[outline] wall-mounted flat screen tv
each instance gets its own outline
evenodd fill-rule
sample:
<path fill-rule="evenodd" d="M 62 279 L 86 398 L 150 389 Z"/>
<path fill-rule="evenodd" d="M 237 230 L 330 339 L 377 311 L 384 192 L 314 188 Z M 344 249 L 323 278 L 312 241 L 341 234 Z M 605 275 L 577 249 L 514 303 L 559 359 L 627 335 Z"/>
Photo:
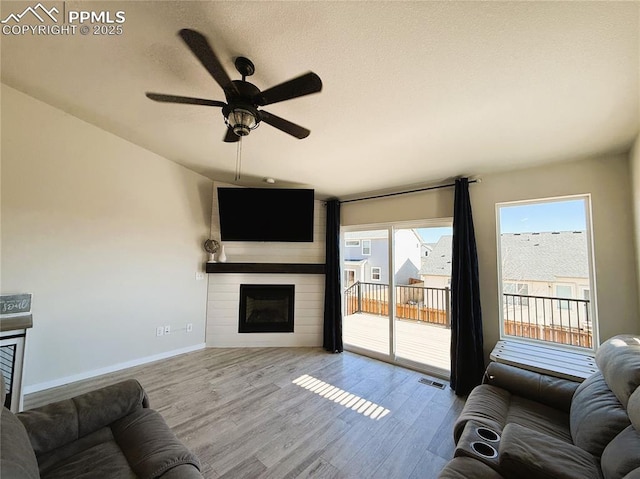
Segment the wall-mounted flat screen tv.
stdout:
<path fill-rule="evenodd" d="M 221 236 L 222 241 L 286 242 L 313 242 L 314 226 L 314 189 L 260 188 L 240 188 L 222 187 L 217 189 Z"/>

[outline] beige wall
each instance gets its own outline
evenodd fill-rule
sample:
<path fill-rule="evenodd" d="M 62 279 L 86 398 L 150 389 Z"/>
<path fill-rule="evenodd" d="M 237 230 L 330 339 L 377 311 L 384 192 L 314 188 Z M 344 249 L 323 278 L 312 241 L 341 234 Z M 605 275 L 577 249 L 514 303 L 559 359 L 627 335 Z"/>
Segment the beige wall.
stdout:
<path fill-rule="evenodd" d="M 640 252 L 640 134 L 636 139 L 636 140 L 630 154 L 630 164 L 633 201 L 634 228 L 636 251 Z M 637 259 L 637 277 L 640 278 L 640 254 L 639 252 Z M 640 298 L 640 289 L 638 291 L 638 298 Z M 640 287 L 640 280 L 638 283 L 639 289 Z"/>
<path fill-rule="evenodd" d="M 453 214 L 453 193 L 441 190 L 433 190 L 424 192 L 356 202 L 341 204 L 341 226 L 366 225 L 381 223 L 441 218 L 451 218 Z"/>
<path fill-rule="evenodd" d="M 632 196 L 628 155 L 620 155 L 571 162 L 483 176 L 481 183 L 470 185 L 470 191 L 478 250 L 485 351 L 488 354 L 499 338 L 499 312 L 497 272 L 496 221 L 495 204 L 501 202 L 588 193 L 592 198 L 598 319 L 600 323 L 600 342 L 618 333 L 640 332 L 640 322 L 638 318 L 638 289 L 636 277 L 636 256 L 633 225 Z M 342 205 L 342 222 L 343 226 L 414 219 L 425 219 L 451 216 L 453 211 L 453 187 L 421 193 Z"/>
<path fill-rule="evenodd" d="M 206 256 L 201 246 L 210 230 L 212 181 L 4 85 L 2 89 L 2 229 L 1 256 L 2 292 L 33 292 L 34 328 L 28 333 L 25 369 L 25 385 L 28 392 L 144 361 L 203 346 L 205 338 L 207 279 L 196 281 L 195 273 L 202 270 Z M 172 334 L 156 338 L 156 326 L 171 325 Z M 186 333 L 186 323 L 193 323 L 193 333 Z"/>

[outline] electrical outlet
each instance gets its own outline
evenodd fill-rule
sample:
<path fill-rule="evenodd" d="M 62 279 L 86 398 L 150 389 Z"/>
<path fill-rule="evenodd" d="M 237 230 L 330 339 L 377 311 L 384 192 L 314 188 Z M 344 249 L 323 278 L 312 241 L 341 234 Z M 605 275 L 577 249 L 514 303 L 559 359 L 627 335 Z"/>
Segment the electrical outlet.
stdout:
<path fill-rule="evenodd" d="M 191 323 L 187 323 L 186 328 L 187 333 L 191 333 L 193 330 L 193 324 Z"/>
<path fill-rule="evenodd" d="M 160 326 L 156 328 L 156 336 L 158 337 L 163 336 L 164 332 L 164 328 L 161 326 Z"/>
<path fill-rule="evenodd" d="M 202 272 L 196 272 L 195 275 L 195 279 L 199 281 L 205 279 L 205 274 Z"/>
<path fill-rule="evenodd" d="M 170 326 L 171 325 L 166 325 L 164 328 L 164 333 L 165 335 L 169 335 L 171 331 Z"/>

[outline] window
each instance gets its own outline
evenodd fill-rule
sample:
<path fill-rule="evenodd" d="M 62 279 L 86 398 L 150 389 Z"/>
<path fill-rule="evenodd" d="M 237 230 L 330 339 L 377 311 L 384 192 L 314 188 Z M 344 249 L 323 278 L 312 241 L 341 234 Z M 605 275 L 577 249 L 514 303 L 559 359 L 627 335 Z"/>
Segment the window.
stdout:
<path fill-rule="evenodd" d="M 347 239 L 346 241 L 345 239 L 345 247 L 360 247 L 360 240 L 351 240 Z"/>
<path fill-rule="evenodd" d="M 503 283 L 505 298 L 508 304 L 512 305 L 521 306 L 528 306 L 528 298 L 521 296 L 527 296 L 529 292 L 528 284 L 522 283 L 510 283 L 507 282 Z"/>
<path fill-rule="evenodd" d="M 381 268 L 379 267 L 372 267 L 371 270 L 371 280 L 374 281 L 380 281 L 381 279 Z"/>
<path fill-rule="evenodd" d="M 593 306 L 594 292 L 594 271 L 592 263 L 592 245 L 589 195 L 496 204 L 498 238 L 498 269 L 500 286 L 501 320 L 501 337 L 516 337 L 552 345 L 576 346 L 592 350 L 597 343 L 595 313 Z"/>
<path fill-rule="evenodd" d="M 371 240 L 362 240 L 362 254 L 365 255 L 371 255 Z"/>
<path fill-rule="evenodd" d="M 554 295 L 558 298 L 572 298 L 573 296 L 572 290 L 571 286 L 563 285 L 556 285 L 555 288 L 556 290 Z M 564 301 L 560 300 L 556 302 L 559 309 L 566 310 L 570 310 L 570 305 L 569 301 Z"/>

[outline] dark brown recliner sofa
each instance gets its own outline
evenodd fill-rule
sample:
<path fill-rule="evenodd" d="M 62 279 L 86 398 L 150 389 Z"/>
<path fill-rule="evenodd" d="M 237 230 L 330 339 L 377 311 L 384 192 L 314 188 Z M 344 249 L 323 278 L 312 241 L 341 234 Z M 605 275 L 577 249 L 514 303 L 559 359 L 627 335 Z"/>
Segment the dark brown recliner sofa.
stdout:
<path fill-rule="evenodd" d="M 533 479 L 640 479 L 640 336 L 622 335 L 610 339 L 601 345 L 596 352 L 596 360 L 599 370 L 581 384 L 497 363 L 491 363 L 487 369 L 483 384 L 472 390 L 454 427 L 456 446 L 455 456 L 439 475 L 439 479 L 498 479 L 502 478 Z"/>
<path fill-rule="evenodd" d="M 72 398 L 15 414 L 3 407 L 0 422 L 0 478 L 5 479 L 89 479 L 128 478 L 202 479 L 198 460 L 175 436 L 159 413 L 149 408 L 148 398 L 142 386 L 135 380 L 128 380 Z M 0 373 L 0 384 L 2 403 L 5 398 L 5 385 Z"/>

